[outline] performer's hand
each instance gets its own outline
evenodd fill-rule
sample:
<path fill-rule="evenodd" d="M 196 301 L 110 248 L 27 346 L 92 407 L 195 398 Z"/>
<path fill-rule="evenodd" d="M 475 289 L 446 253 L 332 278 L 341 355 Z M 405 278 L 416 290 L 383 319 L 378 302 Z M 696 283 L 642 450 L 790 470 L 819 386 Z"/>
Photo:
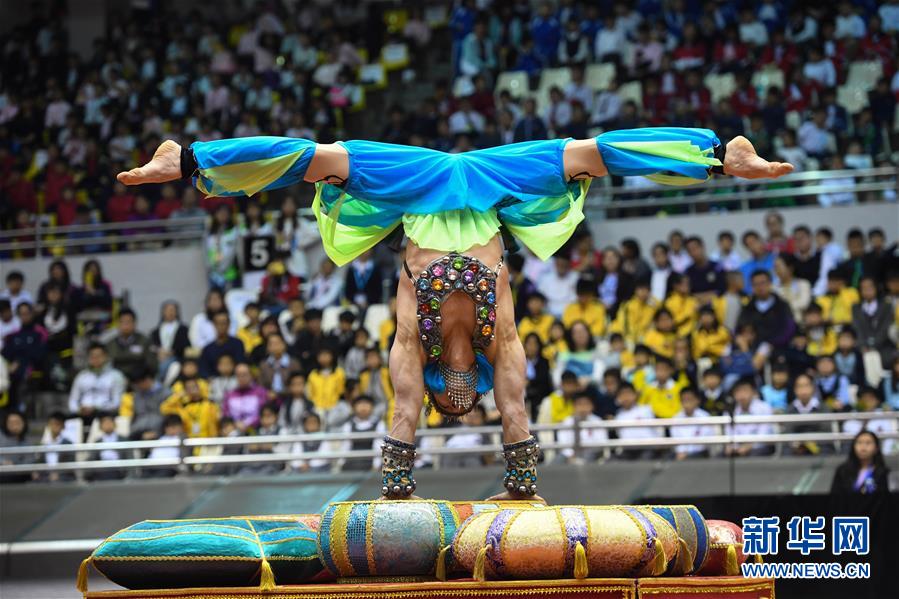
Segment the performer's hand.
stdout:
<path fill-rule="evenodd" d="M 117 180 L 126 185 L 138 185 L 148 183 L 161 183 L 181 179 L 181 146 L 172 140 L 166 140 L 156 150 L 150 162 L 143 166 L 132 169 L 128 171 L 118 173 Z"/>
<path fill-rule="evenodd" d="M 727 144 L 723 168 L 725 174 L 747 179 L 770 178 L 777 178 L 792 172 L 794 168 L 792 164 L 779 162 L 769 162 L 759 156 L 750 141 L 742 136 L 737 136 Z"/>
<path fill-rule="evenodd" d="M 494 495 L 484 501 L 521 501 L 535 503 L 541 503 L 546 504 L 546 501 L 538 495 L 530 495 L 517 493 L 513 493 L 506 491 L 502 493 Z"/>

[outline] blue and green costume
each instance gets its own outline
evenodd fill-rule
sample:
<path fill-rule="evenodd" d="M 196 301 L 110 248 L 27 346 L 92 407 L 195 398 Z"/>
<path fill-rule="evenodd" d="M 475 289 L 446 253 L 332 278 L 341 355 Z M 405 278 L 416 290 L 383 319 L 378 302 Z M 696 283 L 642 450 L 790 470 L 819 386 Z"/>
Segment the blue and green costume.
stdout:
<path fill-rule="evenodd" d="M 313 208 L 328 256 L 339 265 L 346 264 L 385 238 L 401 224 L 406 235 L 420 247 L 448 252 L 463 252 L 476 245 L 487 244 L 503 226 L 541 259 L 547 259 L 568 240 L 584 217 L 583 206 L 590 180 L 568 181 L 563 168 L 563 151 L 569 140 L 550 140 L 518 143 L 453 155 L 431 149 L 366 141 L 340 142 L 349 155 L 349 178 L 342 186 L 317 182 Z M 302 139 L 263 136 L 194 143 L 191 147 L 198 168 L 193 180 L 198 190 L 209 195 L 251 195 L 301 182 L 315 153 L 316 142 Z M 686 128 L 649 128 L 606 132 L 595 139 L 608 173 L 623 176 L 644 176 L 662 184 L 683 185 L 707 180 L 713 167 L 722 165 L 715 155 L 721 143 L 711 130 Z"/>

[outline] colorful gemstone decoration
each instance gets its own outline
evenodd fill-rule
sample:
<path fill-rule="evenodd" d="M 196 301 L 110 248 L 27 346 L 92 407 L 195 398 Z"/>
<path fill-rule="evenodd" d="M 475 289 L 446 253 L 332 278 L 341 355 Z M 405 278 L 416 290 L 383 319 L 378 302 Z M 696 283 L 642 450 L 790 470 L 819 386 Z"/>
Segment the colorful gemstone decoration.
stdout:
<path fill-rule="evenodd" d="M 486 337 L 491 335 L 493 329 L 491 325 L 484 325 L 482 328 L 482 335 Z"/>
<path fill-rule="evenodd" d="M 430 301 L 430 308 L 435 311 L 439 310 L 440 306 L 440 301 L 436 298 L 432 298 Z"/>
<path fill-rule="evenodd" d="M 468 267 L 468 271 L 469 270 L 473 272 L 477 272 L 479 269 L 479 264 L 476 262 L 471 262 Z"/>
<path fill-rule="evenodd" d="M 481 319 L 486 319 L 488 316 L 488 309 L 485 307 L 480 307 L 478 311 L 478 317 Z"/>
<path fill-rule="evenodd" d="M 488 281 L 485 279 L 480 279 L 478 282 L 477 286 L 479 290 L 483 292 L 488 290 L 489 284 L 488 286 Z"/>
<path fill-rule="evenodd" d="M 486 301 L 492 305 L 495 301 L 495 293 L 493 292 L 489 292 L 486 297 Z"/>
<path fill-rule="evenodd" d="M 434 324 L 434 320 L 427 318 L 429 319 L 426 319 L 422 320 L 422 328 L 427 331 L 429 331 L 433 328 Z"/>
<path fill-rule="evenodd" d="M 464 262 L 462 258 L 461 257 L 457 257 L 453 260 L 452 264 L 453 268 L 457 270 L 461 270 L 464 266 Z"/>
<path fill-rule="evenodd" d="M 419 279 L 418 284 L 419 289 L 420 289 L 424 290 L 428 288 L 429 284 L 427 279 Z"/>
<path fill-rule="evenodd" d="M 442 349 L 439 345 L 435 345 L 430 347 L 430 354 L 435 357 L 440 355 L 442 353 Z"/>
<path fill-rule="evenodd" d="M 426 314 L 430 312 L 430 305 L 427 303 L 423 303 L 419 305 L 419 311 L 424 314 Z"/>
<path fill-rule="evenodd" d="M 491 322 L 495 322 L 496 318 L 496 314 L 495 310 L 490 310 L 487 319 Z"/>
<path fill-rule="evenodd" d="M 442 279 L 436 278 L 432 280 L 432 282 L 431 287 L 436 291 L 441 291 L 444 287 L 444 283 Z"/>
<path fill-rule="evenodd" d="M 452 281 L 456 281 L 458 279 L 459 275 L 459 271 L 455 269 L 451 269 L 447 272 L 447 276 L 448 280 Z"/>
<path fill-rule="evenodd" d="M 432 269 L 432 272 L 435 277 L 439 277 L 443 275 L 445 271 L 444 265 L 439 263 L 435 265 L 434 265 Z"/>
<path fill-rule="evenodd" d="M 467 285 L 469 283 L 473 283 L 475 276 L 473 272 L 467 270 L 463 273 L 462 277 L 463 283 L 464 281 Z"/>

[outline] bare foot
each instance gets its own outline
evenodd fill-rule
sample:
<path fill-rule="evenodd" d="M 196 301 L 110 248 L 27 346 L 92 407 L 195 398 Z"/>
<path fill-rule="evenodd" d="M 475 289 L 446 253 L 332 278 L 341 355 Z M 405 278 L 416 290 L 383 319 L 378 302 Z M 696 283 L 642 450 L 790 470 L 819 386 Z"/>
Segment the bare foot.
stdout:
<path fill-rule="evenodd" d="M 546 504 L 546 501 L 538 495 L 526 495 L 517 493 L 513 494 L 508 491 L 489 497 L 486 501 L 517 501 L 537 503 L 541 503 Z"/>
<path fill-rule="evenodd" d="M 148 183 L 161 183 L 181 179 L 181 146 L 172 140 L 166 140 L 156 150 L 150 162 L 143 166 L 132 169 L 128 171 L 118 173 L 117 179 L 125 185 L 138 185 Z"/>
<path fill-rule="evenodd" d="M 793 164 L 767 161 L 760 157 L 749 140 L 741 135 L 734 138 L 727 144 L 723 169 L 726 174 L 747 179 L 768 178 L 776 178 L 791 173 L 794 169 Z"/>

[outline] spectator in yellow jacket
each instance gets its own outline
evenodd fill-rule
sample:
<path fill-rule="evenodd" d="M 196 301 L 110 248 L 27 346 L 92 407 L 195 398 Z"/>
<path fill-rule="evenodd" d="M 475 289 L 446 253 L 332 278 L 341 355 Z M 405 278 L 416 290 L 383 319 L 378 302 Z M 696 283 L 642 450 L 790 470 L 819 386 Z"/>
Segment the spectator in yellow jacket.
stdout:
<path fill-rule="evenodd" d="M 822 307 L 817 303 L 813 302 L 805 311 L 803 315 L 803 322 L 808 341 L 806 349 L 807 353 L 814 357 L 833 354 L 837 348 L 837 336 L 835 331 L 825 319 Z"/>
<path fill-rule="evenodd" d="M 698 307 L 698 301 L 690 295 L 690 282 L 688 277 L 680 273 L 672 273 L 669 278 L 670 292 L 664 303 L 664 307 L 672 313 L 678 335 L 683 336 L 689 336 L 695 327 Z"/>
<path fill-rule="evenodd" d="M 381 351 L 385 353 L 389 351 L 396 328 L 396 322 L 397 318 L 396 311 L 396 298 L 392 297 L 388 304 L 390 317 L 381 322 L 379 329 L 379 347 Z"/>
<path fill-rule="evenodd" d="M 318 367 L 310 372 L 307 382 L 307 389 L 308 397 L 318 411 L 329 411 L 336 406 L 344 392 L 346 387 L 346 378 L 344 370 L 336 364 L 335 352 L 329 347 L 323 347 L 318 350 L 317 357 Z"/>
<path fill-rule="evenodd" d="M 675 329 L 675 323 L 674 318 L 669 310 L 665 308 L 661 308 L 656 313 L 654 320 L 654 326 L 648 331 L 644 337 L 644 344 L 650 348 L 655 354 L 671 359 L 674 353 L 674 342 L 678 335 Z"/>
<path fill-rule="evenodd" d="M 543 350 L 543 355 L 549 362 L 552 369 L 555 365 L 556 358 L 560 353 L 568 352 L 567 336 L 567 332 L 562 322 L 557 320 L 552 323 L 549 334 L 549 342 L 544 345 Z"/>
<path fill-rule="evenodd" d="M 165 400 L 160 406 L 160 412 L 164 415 L 177 415 L 181 418 L 187 437 L 214 437 L 218 433 L 219 407 L 204 394 L 198 380 L 192 378 L 183 381 L 183 391 L 175 393 Z"/>
<path fill-rule="evenodd" d="M 603 303 L 599 301 L 597 293 L 597 283 L 592 277 L 582 276 L 577 282 L 576 289 L 577 301 L 567 306 L 562 314 L 562 322 L 566 328 L 570 328 L 574 322 L 583 321 L 588 327 L 593 337 L 600 337 L 605 334 L 606 326 L 606 309 Z"/>
<path fill-rule="evenodd" d="M 541 422 L 558 423 L 562 422 L 573 415 L 574 411 L 573 405 L 575 396 L 582 390 L 582 386 L 576 374 L 570 371 L 564 371 L 561 376 L 560 389 L 546 397 L 541 405 L 540 414 L 538 418 Z"/>
<path fill-rule="evenodd" d="M 651 296 L 651 288 L 648 281 L 638 281 L 635 285 L 634 295 L 628 300 L 622 304 L 618 311 L 615 319 L 611 326 L 611 332 L 621 334 L 625 340 L 634 345 L 642 342 L 645 335 L 651 327 L 655 313 L 658 307 L 656 302 Z"/>
<path fill-rule="evenodd" d="M 395 393 L 389 373 L 389 369 L 383 364 L 383 359 L 380 350 L 375 347 L 371 347 L 366 350 L 365 357 L 365 368 L 359 375 L 359 390 L 361 394 L 372 397 L 375 405 L 374 413 L 383 417 L 387 426 L 391 427 L 394 408 Z"/>
<path fill-rule="evenodd" d="M 630 383 L 636 388 L 641 388 L 647 383 L 654 381 L 653 352 L 648 346 L 639 343 L 635 348 L 633 354 L 633 366 L 623 370 L 623 378 Z"/>
<path fill-rule="evenodd" d="M 236 337 L 243 343 L 245 352 L 248 355 L 258 346 L 262 343 L 263 339 L 260 332 L 260 319 L 261 309 L 258 303 L 254 302 L 249 302 L 244 308 L 244 315 L 246 319 L 246 324 L 237 330 Z"/>
<path fill-rule="evenodd" d="M 650 407 L 657 418 L 671 418 L 681 410 L 680 392 L 688 383 L 685 376 L 678 380 L 673 379 L 674 367 L 670 359 L 663 357 L 657 357 L 655 365 L 655 381 L 638 388 L 640 395 L 639 403 Z"/>
<path fill-rule="evenodd" d="M 860 301 L 859 293 L 855 288 L 847 286 L 844 274 L 837 270 L 833 270 L 828 273 L 827 288 L 827 293 L 818 298 L 817 302 L 822 308 L 824 320 L 829 322 L 833 325 L 841 325 L 852 324 L 852 307 Z"/>
<path fill-rule="evenodd" d="M 699 321 L 698 328 L 692 333 L 692 345 L 693 357 L 696 361 L 704 357 L 717 361 L 727 350 L 730 344 L 730 334 L 725 327 L 720 324 L 713 308 L 709 306 L 703 306 L 699 312 Z"/>
<path fill-rule="evenodd" d="M 546 297 L 538 292 L 536 292 L 527 299 L 527 314 L 523 317 L 519 323 L 518 328 L 519 335 L 522 341 L 532 332 L 536 333 L 544 344 L 549 343 L 550 329 L 555 319 L 552 315 L 546 312 Z"/>

